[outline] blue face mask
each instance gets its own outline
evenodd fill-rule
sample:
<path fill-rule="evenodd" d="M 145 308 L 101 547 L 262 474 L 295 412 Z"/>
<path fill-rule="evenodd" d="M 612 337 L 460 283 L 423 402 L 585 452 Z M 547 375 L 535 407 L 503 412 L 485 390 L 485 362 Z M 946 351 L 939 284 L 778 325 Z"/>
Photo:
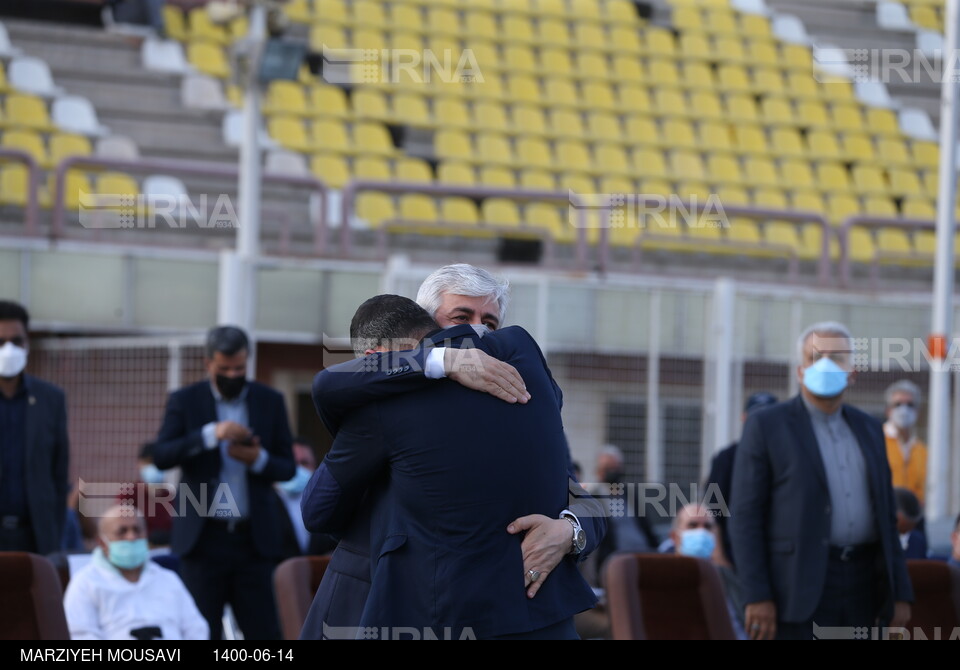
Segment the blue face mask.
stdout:
<path fill-rule="evenodd" d="M 312 472 L 306 468 L 298 465 L 294 477 L 287 481 L 279 483 L 278 486 L 285 492 L 290 495 L 296 495 L 302 492 L 312 476 Z"/>
<path fill-rule="evenodd" d="M 134 540 L 126 540 L 112 541 L 108 543 L 108 561 L 119 569 L 134 569 L 143 565 L 148 558 L 148 544 L 145 538 Z"/>
<path fill-rule="evenodd" d="M 140 468 L 140 476 L 142 481 L 149 484 L 163 483 L 164 479 L 162 471 L 153 464 L 149 464 Z"/>
<path fill-rule="evenodd" d="M 705 559 L 710 559 L 714 550 L 716 541 L 713 533 L 703 528 L 694 528 L 682 532 L 680 537 L 681 541 L 679 549 L 680 554 L 693 557 Z"/>
<path fill-rule="evenodd" d="M 803 370 L 803 383 L 809 392 L 816 396 L 824 398 L 831 398 L 840 395 L 847 386 L 848 372 L 844 370 L 831 359 L 825 357 Z"/>

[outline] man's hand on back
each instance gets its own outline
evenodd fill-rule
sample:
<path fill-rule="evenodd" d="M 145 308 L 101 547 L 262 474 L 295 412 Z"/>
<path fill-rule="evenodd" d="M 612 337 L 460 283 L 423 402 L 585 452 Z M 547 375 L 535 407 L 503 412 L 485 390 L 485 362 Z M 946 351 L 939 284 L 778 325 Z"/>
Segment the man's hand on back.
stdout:
<path fill-rule="evenodd" d="M 552 519 L 543 515 L 535 514 L 518 518 L 508 526 L 507 533 L 514 534 L 526 531 L 521 546 L 525 574 L 524 579 L 528 598 L 533 598 L 551 572 L 571 550 L 573 537 L 571 524 L 563 519 Z M 532 579 L 531 570 L 538 572 L 537 579 Z"/>
<path fill-rule="evenodd" d="M 444 367 L 447 377 L 470 389 L 485 392 L 509 403 L 526 403 L 531 397 L 526 388 L 520 375 L 514 367 L 493 357 L 478 349 L 460 349 L 447 347 L 444 353 Z"/>

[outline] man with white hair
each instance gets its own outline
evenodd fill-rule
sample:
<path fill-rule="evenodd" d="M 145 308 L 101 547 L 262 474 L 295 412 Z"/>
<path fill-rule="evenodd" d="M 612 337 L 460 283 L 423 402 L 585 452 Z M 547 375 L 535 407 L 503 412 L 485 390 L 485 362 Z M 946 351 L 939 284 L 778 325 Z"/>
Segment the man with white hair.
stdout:
<path fill-rule="evenodd" d="M 737 572 L 741 580 L 745 603 L 745 628 L 751 639 L 812 639 L 822 627 L 904 626 L 908 620 L 913 595 L 896 526 L 893 491 L 881 424 L 871 416 L 843 402 L 845 390 L 855 377 L 852 365 L 853 341 L 848 329 L 840 323 L 824 322 L 807 327 L 798 340 L 800 395 L 748 417 L 734 463 L 732 507 L 729 524 Z"/>
<path fill-rule="evenodd" d="M 125 505 L 117 505 L 106 511 L 99 521 L 97 543 L 91 561 L 76 573 L 69 582 L 64 597 L 64 608 L 72 640 L 172 640 L 209 639 L 209 626 L 197 607 L 191 595 L 175 572 L 164 568 L 149 559 L 145 520 L 141 514 Z"/>
<path fill-rule="evenodd" d="M 916 427 L 921 399 L 921 389 L 910 380 L 902 379 L 890 385 L 885 391 L 886 411 L 887 420 L 883 426 L 886 439 L 886 449 L 888 461 L 891 469 L 893 486 L 909 489 L 922 504 L 925 498 L 927 455 L 927 446 L 916 437 Z"/>

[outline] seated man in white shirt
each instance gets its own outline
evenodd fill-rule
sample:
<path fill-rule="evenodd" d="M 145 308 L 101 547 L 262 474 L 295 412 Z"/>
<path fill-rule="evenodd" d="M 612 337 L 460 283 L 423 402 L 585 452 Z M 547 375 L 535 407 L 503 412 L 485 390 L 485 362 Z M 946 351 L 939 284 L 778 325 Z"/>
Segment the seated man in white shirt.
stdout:
<path fill-rule="evenodd" d="M 90 562 L 71 577 L 64 598 L 64 606 L 71 638 L 75 640 L 107 640 L 156 639 L 170 640 L 209 639 L 209 627 L 178 575 L 148 559 L 145 518 L 127 506 L 114 506 L 99 520 L 97 544 Z"/>

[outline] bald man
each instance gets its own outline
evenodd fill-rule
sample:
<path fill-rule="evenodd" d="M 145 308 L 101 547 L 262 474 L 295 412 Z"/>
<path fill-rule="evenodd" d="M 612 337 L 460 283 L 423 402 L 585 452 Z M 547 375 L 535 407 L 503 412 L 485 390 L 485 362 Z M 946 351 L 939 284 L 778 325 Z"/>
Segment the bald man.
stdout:
<path fill-rule="evenodd" d="M 98 522 L 97 547 L 93 550 L 92 560 L 71 578 L 63 599 L 71 640 L 144 640 L 155 639 L 172 640 L 209 639 L 209 627 L 178 575 L 149 560 L 145 519 L 137 512 L 132 512 L 128 506 L 114 506 Z"/>

